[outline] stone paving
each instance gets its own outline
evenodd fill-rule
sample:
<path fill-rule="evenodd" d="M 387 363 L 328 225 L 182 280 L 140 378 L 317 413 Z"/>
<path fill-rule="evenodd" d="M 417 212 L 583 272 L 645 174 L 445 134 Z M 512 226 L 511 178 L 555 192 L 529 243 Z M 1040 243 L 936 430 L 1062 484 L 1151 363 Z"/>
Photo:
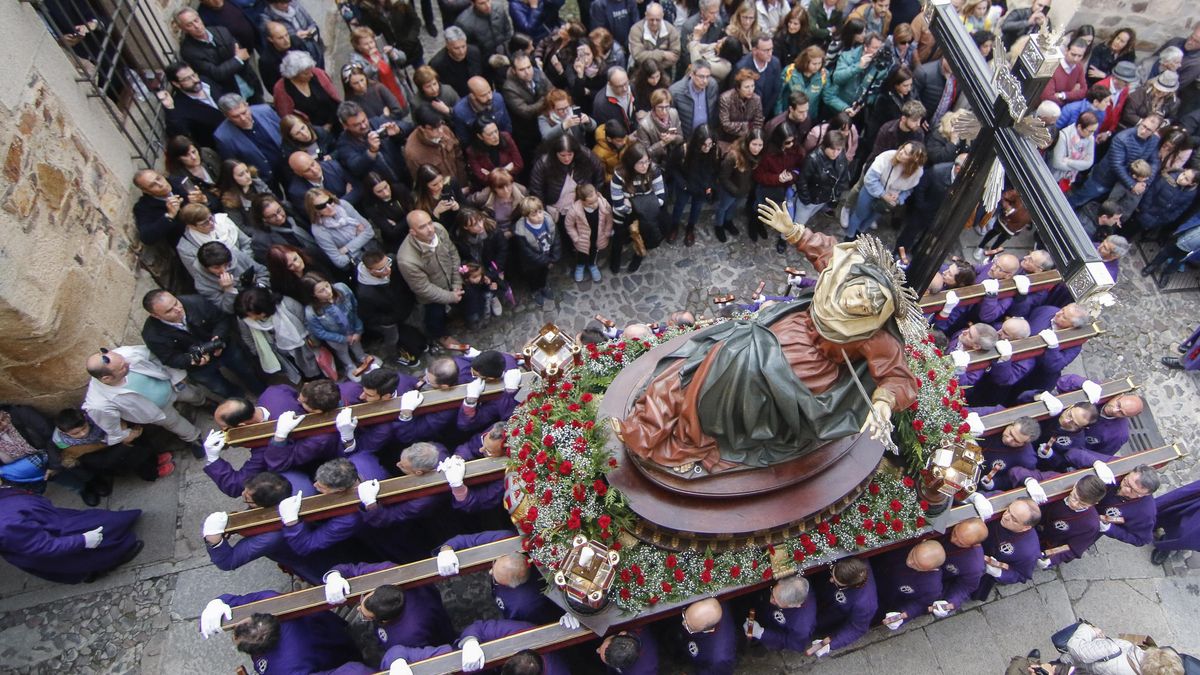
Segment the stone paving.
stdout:
<path fill-rule="evenodd" d="M 40 581 L 0 562 L 0 673 L 228 673 L 247 662 L 223 635 L 205 642 L 197 632 L 197 617 L 206 602 L 219 593 L 291 589 L 291 580 L 269 561 L 261 560 L 230 574 L 210 566 L 199 533 L 203 518 L 214 509 L 241 509 L 240 502 L 221 496 L 191 456 L 177 458 L 177 473 L 159 482 L 121 481 L 104 505 L 109 508 L 141 508 L 145 513 L 138 529 L 147 546 L 135 562 L 90 585 L 62 586 Z M 739 673 L 868 673 L 886 669 L 892 673 L 1000 673 L 1010 657 L 1036 647 L 1050 653 L 1049 635 L 1081 616 L 1110 631 L 1149 633 L 1162 643 L 1200 654 L 1200 556 L 1177 555 L 1165 566 L 1152 566 L 1145 551 L 1103 538 L 1084 558 L 1053 572 L 1039 572 L 1030 585 L 1003 589 L 998 598 L 941 621 L 919 618 L 896 633 L 878 629 L 852 649 L 819 663 L 794 653 L 745 653 Z M 723 246 L 713 239 L 706 211 L 695 247 L 665 246 L 652 252 L 638 273 L 606 274 L 601 282 L 573 283 L 565 267 L 552 277 L 557 299 L 540 309 L 528 300 L 468 337 L 479 348 L 519 349 L 547 320 L 576 332 L 597 312 L 619 322 L 664 320 L 669 311 L 686 307 L 701 314 L 717 291 L 748 295 L 762 279 L 770 291 L 784 282 L 783 266 L 809 267 L 796 252 L 778 256 L 769 242 L 750 243 L 744 235 Z M 1157 361 L 1195 328 L 1193 293 L 1160 294 L 1136 272 L 1145 264 L 1134 252 L 1124 263 L 1117 290 L 1118 302 L 1099 319 L 1106 333 L 1090 342 L 1074 365 L 1095 379 L 1131 375 L 1143 388 L 1164 437 L 1180 443 L 1188 455 L 1164 471 L 1169 488 L 1200 477 L 1194 450 L 1200 446 L 1200 433 L 1193 421 L 1200 401 L 1200 379 L 1196 374 L 1165 370 Z M 439 586 L 456 625 L 494 616 L 484 576 L 476 575 Z M 78 497 L 53 488 L 49 494 L 61 506 L 80 508 Z M 1010 242 L 1009 249 L 1019 253 L 1029 249 L 1027 234 Z M 965 253 L 978 237 L 969 231 L 961 236 Z M 136 335 L 140 317 L 131 317 L 131 335 Z M 885 228 L 876 233 L 886 239 L 895 235 Z M 423 34 L 430 54 L 436 45 Z"/>

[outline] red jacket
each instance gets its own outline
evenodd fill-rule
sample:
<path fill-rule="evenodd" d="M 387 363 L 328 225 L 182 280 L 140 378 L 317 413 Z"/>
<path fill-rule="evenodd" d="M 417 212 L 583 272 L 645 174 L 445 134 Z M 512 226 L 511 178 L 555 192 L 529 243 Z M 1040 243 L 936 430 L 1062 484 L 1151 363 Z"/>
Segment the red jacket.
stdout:
<path fill-rule="evenodd" d="M 791 186 L 795 184 L 795 180 L 787 183 L 780 183 L 779 176 L 784 171 L 793 171 L 798 170 L 803 166 L 805 154 L 802 146 L 796 142 L 791 151 L 783 153 L 771 153 L 763 152 L 759 162 L 755 168 L 753 174 L 754 181 L 760 185 L 771 187 Z"/>
<path fill-rule="evenodd" d="M 477 190 L 482 188 L 487 182 L 487 176 L 483 170 L 491 171 L 496 168 L 493 164 L 489 153 L 480 149 L 474 141 L 466 147 L 465 155 L 472 186 Z M 521 173 L 524 166 L 523 159 L 511 135 L 507 132 L 501 131 L 498 152 L 499 166 L 504 166 L 510 163 L 514 164 L 511 173 L 515 177 Z"/>
<path fill-rule="evenodd" d="M 296 111 L 294 101 L 284 86 L 286 79 L 281 77 L 274 86 L 272 92 L 275 110 L 281 118 L 292 113 L 304 116 L 301 112 Z M 321 68 L 313 68 L 314 79 L 335 102 L 342 103 L 342 97 L 336 90 L 328 75 Z"/>
<path fill-rule="evenodd" d="M 1104 121 L 1097 130 L 1097 133 L 1109 132 L 1116 133 L 1125 106 L 1128 101 L 1132 84 L 1128 84 L 1120 93 L 1112 98 L 1108 107 L 1105 111 L 1106 116 Z M 1112 82 L 1111 76 L 1098 81 L 1097 85 L 1102 86 L 1111 90 Z"/>
<path fill-rule="evenodd" d="M 1047 83 L 1041 95 L 1042 100 L 1050 100 L 1061 105 L 1084 99 L 1088 89 L 1086 80 L 1087 62 L 1080 62 L 1069 75 L 1063 68 L 1061 64 L 1056 68 L 1051 78 Z M 1056 96 L 1060 92 L 1064 94 L 1066 98 L 1060 98 Z"/>

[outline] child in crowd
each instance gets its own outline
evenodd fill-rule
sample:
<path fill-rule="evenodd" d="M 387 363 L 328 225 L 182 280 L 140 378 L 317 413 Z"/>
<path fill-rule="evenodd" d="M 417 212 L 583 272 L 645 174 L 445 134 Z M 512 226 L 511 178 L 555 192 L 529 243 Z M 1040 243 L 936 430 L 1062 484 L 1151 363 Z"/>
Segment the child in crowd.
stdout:
<path fill-rule="evenodd" d="M 1140 203 L 1147 190 L 1152 172 L 1150 164 L 1141 158 L 1132 162 L 1129 167 L 1130 174 L 1135 182 L 1133 187 L 1129 188 L 1119 181 L 1112 189 L 1107 199 L 1117 203 L 1120 210 L 1122 222 L 1128 222 L 1133 213 Z M 1102 235 L 1106 237 L 1109 232 Z"/>
<path fill-rule="evenodd" d="M 55 428 L 50 439 L 60 453 L 59 461 L 64 469 L 77 471 L 88 479 L 80 495 L 89 506 L 95 506 L 99 499 L 91 503 L 95 495 L 106 496 L 112 492 L 112 475 L 133 473 L 148 482 L 171 475 L 175 468 L 171 454 L 167 452 L 156 452 L 152 445 L 140 439 L 144 428 L 140 426 L 131 427 L 129 436 L 122 442 L 111 446 L 106 443 L 106 432 L 92 422 L 88 415 L 79 408 L 63 408 L 54 418 Z"/>
<path fill-rule="evenodd" d="M 606 180 L 611 182 L 613 174 L 627 145 L 628 132 L 624 124 L 619 119 L 611 119 L 596 130 L 596 144 L 593 148 L 593 152 L 601 162 L 605 170 Z"/>
<path fill-rule="evenodd" d="M 614 229 L 612 208 L 608 201 L 602 197 L 593 185 L 584 183 L 576 187 L 576 200 L 566 215 L 565 222 L 565 229 L 575 248 L 575 266 L 573 278 L 577 283 L 582 282 L 586 268 L 593 282 L 600 282 L 601 273 L 597 263 L 598 254 L 607 248 Z"/>
<path fill-rule="evenodd" d="M 357 381 L 353 372 L 366 357 L 361 341 L 363 324 L 357 312 L 357 299 L 349 287 L 340 282 L 332 284 L 319 273 L 305 273 L 300 282 L 305 291 L 308 303 L 304 311 L 306 325 L 310 334 L 323 341 L 331 350 L 342 364 L 348 378 Z"/>
<path fill-rule="evenodd" d="M 466 321 L 469 329 L 474 330 L 479 328 L 484 318 L 488 316 L 490 304 L 494 295 L 499 289 L 498 283 L 485 275 L 484 270 L 478 263 L 470 262 L 462 265 L 459 270 L 463 278 L 463 294 L 462 304 L 466 317 Z"/>
<path fill-rule="evenodd" d="M 541 307 L 551 296 L 548 285 L 549 268 L 561 258 L 561 243 L 554 225 L 547 217 L 543 202 L 538 197 L 528 196 L 519 205 L 520 218 L 514 225 L 514 237 L 519 243 L 522 272 L 532 291 L 535 302 Z"/>

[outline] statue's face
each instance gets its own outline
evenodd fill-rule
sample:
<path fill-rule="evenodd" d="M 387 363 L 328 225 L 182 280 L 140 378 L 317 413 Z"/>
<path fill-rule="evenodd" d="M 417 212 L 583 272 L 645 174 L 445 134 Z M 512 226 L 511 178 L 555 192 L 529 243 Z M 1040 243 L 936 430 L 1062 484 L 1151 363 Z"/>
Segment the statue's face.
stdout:
<path fill-rule="evenodd" d="M 878 312 L 871 301 L 870 294 L 871 283 L 859 283 L 848 286 L 841 295 L 840 302 L 844 311 L 855 316 L 869 316 Z"/>

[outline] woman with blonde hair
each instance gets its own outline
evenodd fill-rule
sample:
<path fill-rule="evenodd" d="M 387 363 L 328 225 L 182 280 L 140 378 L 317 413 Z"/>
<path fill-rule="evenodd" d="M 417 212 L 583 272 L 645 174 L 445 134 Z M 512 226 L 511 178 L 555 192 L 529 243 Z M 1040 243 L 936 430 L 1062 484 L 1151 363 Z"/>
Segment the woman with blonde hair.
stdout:
<path fill-rule="evenodd" d="M 785 106 L 792 93 L 797 91 L 805 93 L 809 100 L 810 107 L 809 118 L 815 120 L 821 119 L 821 93 L 830 81 L 830 74 L 824 67 L 825 51 L 817 45 L 810 45 L 800 52 L 791 64 L 787 65 L 782 74 L 783 81 L 778 107 Z"/>
<path fill-rule="evenodd" d="M 641 119 L 634 135 L 637 141 L 644 145 L 652 160 L 660 166 L 664 166 L 670 153 L 681 148 L 685 139 L 682 133 L 679 113 L 672 105 L 672 97 L 667 89 L 657 89 L 651 95 L 651 112 Z"/>
<path fill-rule="evenodd" d="M 413 80 L 416 90 L 414 94 L 414 107 L 418 109 L 422 107 L 429 107 L 439 114 L 447 125 L 453 123 L 453 109 L 461 97 L 450 87 L 441 85 L 437 72 L 431 67 L 427 65 L 421 65 L 414 71 Z"/>
<path fill-rule="evenodd" d="M 469 205 L 487 212 L 496 223 L 497 227 L 507 239 L 512 236 L 512 226 L 517 217 L 517 208 L 522 199 L 528 196 L 528 189 L 514 181 L 512 174 L 503 169 L 497 169 L 488 174 L 485 187 L 468 198 Z"/>
<path fill-rule="evenodd" d="M 849 220 L 845 241 L 853 241 L 858 234 L 867 229 L 874 229 L 878 216 L 892 212 L 907 200 L 923 175 L 926 153 L 924 145 L 916 140 L 902 144 L 899 149 L 883 152 L 872 162 L 863 179 L 863 183 Z"/>
<path fill-rule="evenodd" d="M 965 0 L 960 15 L 969 32 L 985 31 L 994 33 L 996 29 L 994 19 L 991 15 L 991 0 Z"/>
<path fill-rule="evenodd" d="M 754 3 L 747 1 L 738 6 L 730 17 L 726 32 L 727 37 L 726 48 L 736 48 L 736 59 L 733 51 L 728 52 L 728 59 L 731 63 L 735 63 L 744 55 L 750 53 L 755 38 L 761 31 L 757 13 Z"/>
<path fill-rule="evenodd" d="M 393 117 L 402 117 L 408 114 L 408 98 L 402 89 L 398 74 L 399 66 L 393 67 L 393 63 L 401 64 L 406 61 L 405 54 L 394 47 L 386 46 L 381 50 L 378 45 L 377 37 L 374 31 L 366 27 L 359 27 L 351 29 L 351 44 L 353 51 L 349 64 L 361 66 L 366 76 L 384 86 L 395 97 L 401 109 L 392 111 Z"/>
<path fill-rule="evenodd" d="M 735 73 L 733 87 L 721 94 L 718 100 L 718 141 L 722 153 L 727 152 L 732 143 L 744 136 L 750 129 L 763 127 L 764 113 L 761 99 L 755 91 L 756 82 L 761 78 L 758 73 L 748 68 L 742 68 Z"/>
<path fill-rule="evenodd" d="M 231 251 L 239 251 L 252 258 L 251 239 L 224 213 L 212 213 L 206 205 L 192 203 L 184 205 L 177 214 L 177 220 L 184 225 L 183 233 L 176 246 L 176 251 L 185 268 L 191 271 L 195 269 L 193 263 L 201 246 L 211 241 L 221 242 Z"/>
<path fill-rule="evenodd" d="M 323 188 L 312 188 L 305 194 L 305 209 L 312 226 L 312 234 L 321 250 L 336 268 L 348 273 L 360 259 L 367 244 L 373 240 L 374 232 L 368 221 L 348 202 L 340 200 L 331 192 Z"/>
<path fill-rule="evenodd" d="M 607 28 L 598 27 L 591 30 L 588 36 L 589 42 L 595 47 L 597 60 L 601 67 L 602 72 L 607 73 L 608 69 L 614 67 L 625 67 L 628 59 L 624 48 L 614 40 L 612 33 Z"/>

